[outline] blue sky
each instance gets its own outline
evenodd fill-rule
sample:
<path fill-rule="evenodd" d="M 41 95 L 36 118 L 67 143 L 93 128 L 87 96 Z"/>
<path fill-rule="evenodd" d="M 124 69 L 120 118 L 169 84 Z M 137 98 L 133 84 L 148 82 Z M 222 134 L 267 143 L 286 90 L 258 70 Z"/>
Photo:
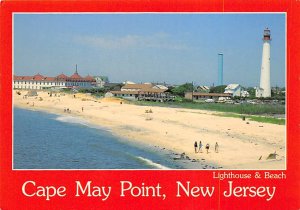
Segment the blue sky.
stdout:
<path fill-rule="evenodd" d="M 166 82 L 172 84 L 179 84 L 192 81 L 197 84 L 208 85 L 217 84 L 218 58 L 218 52 L 224 53 L 224 84 L 238 83 L 244 86 L 259 86 L 262 51 L 262 37 L 264 28 L 268 26 L 271 30 L 271 85 L 285 87 L 285 14 L 191 14 L 160 14 L 156 13 L 140 14 L 113 14 L 14 14 L 14 75 L 33 75 L 37 73 L 50 76 L 55 76 L 63 72 L 68 75 L 74 74 L 76 64 L 78 64 L 78 71 L 82 76 L 91 75 L 107 75 L 111 82 L 121 82 L 127 80 L 138 82 Z"/>

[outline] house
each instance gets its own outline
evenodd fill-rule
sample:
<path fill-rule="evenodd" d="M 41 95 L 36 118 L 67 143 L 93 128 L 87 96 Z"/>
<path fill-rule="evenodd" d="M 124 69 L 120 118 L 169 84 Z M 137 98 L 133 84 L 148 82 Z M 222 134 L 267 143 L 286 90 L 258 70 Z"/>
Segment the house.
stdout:
<path fill-rule="evenodd" d="M 263 97 L 264 91 L 264 89 L 259 87 L 255 87 L 255 93 L 256 97 L 261 98 L 259 97 Z"/>
<path fill-rule="evenodd" d="M 169 92 L 166 91 L 169 89 L 161 85 L 154 85 L 150 83 L 145 83 L 147 84 L 126 84 L 122 87 L 120 91 L 111 91 L 106 94 L 104 94 L 108 97 L 114 96 L 117 97 L 121 97 L 128 100 L 138 100 L 155 101 L 159 101 L 161 102 L 174 100 L 174 99 L 173 95 L 172 97 Z"/>
<path fill-rule="evenodd" d="M 242 89 L 240 85 L 238 84 L 229 84 L 225 89 L 224 93 L 229 94 L 231 94 L 233 97 L 237 96 L 239 97 L 243 96 L 241 94 L 241 89 Z"/>
<path fill-rule="evenodd" d="M 242 90 L 241 93 L 241 97 L 245 97 L 243 98 L 248 97 L 250 96 L 250 93 L 248 91 L 244 90 Z"/>
<path fill-rule="evenodd" d="M 105 84 L 109 82 L 108 77 L 104 76 L 94 76 L 93 79 L 94 77 L 96 84 L 95 82 L 95 87 L 103 88 Z"/>

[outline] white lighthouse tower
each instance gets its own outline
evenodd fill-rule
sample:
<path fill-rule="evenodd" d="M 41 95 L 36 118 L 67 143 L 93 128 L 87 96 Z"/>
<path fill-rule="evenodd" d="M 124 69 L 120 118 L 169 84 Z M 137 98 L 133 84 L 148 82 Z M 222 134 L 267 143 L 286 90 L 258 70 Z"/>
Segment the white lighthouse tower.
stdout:
<path fill-rule="evenodd" d="M 263 38 L 263 46 L 262 59 L 261 72 L 260 83 L 260 87 L 256 89 L 256 97 L 271 97 L 271 93 L 270 76 L 270 46 L 271 36 L 270 31 L 267 27 L 264 31 Z"/>

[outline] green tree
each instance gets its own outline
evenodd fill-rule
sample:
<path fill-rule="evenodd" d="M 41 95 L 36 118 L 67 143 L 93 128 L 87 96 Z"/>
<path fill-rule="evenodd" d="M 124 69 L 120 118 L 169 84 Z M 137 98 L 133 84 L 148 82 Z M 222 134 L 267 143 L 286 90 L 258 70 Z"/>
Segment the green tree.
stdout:
<path fill-rule="evenodd" d="M 174 94 L 175 95 L 179 96 L 184 97 L 186 91 L 187 92 L 192 92 L 193 90 L 193 84 L 191 83 L 186 83 L 182 85 L 180 85 L 171 89 L 170 92 Z"/>
<path fill-rule="evenodd" d="M 255 98 L 255 89 L 252 87 L 250 87 L 245 90 L 248 91 L 249 95 L 249 98 Z"/>
<path fill-rule="evenodd" d="M 211 87 L 210 89 L 210 93 L 224 93 L 226 86 L 227 85 L 221 85 L 219 86 Z"/>

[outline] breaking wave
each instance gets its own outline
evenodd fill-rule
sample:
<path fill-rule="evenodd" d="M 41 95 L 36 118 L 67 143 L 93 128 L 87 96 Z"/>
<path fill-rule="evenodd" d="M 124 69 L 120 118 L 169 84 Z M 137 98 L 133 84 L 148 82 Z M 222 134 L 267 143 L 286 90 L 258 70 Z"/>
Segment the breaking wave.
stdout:
<path fill-rule="evenodd" d="M 137 156 L 138 159 L 143 161 L 144 163 L 148 165 L 153 166 L 159 169 L 171 169 L 167 167 L 160 164 L 154 162 L 146 158 L 140 157 L 142 156 Z"/>
<path fill-rule="evenodd" d="M 71 116 L 59 116 L 55 118 L 55 120 L 68 123 L 79 124 L 87 126 L 89 126 L 89 124 L 85 120 Z"/>

